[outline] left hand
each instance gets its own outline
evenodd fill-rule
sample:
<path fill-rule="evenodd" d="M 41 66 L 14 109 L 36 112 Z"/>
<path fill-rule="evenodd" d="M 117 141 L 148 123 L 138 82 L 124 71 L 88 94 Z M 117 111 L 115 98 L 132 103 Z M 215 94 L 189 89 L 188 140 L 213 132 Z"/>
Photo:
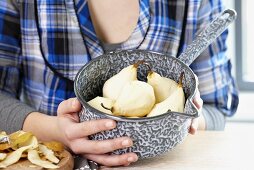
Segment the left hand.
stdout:
<path fill-rule="evenodd" d="M 76 154 L 79 154 L 102 165 L 109 166 L 126 166 L 138 160 L 138 156 L 134 153 L 128 153 L 120 155 L 112 155 L 108 154 L 115 150 L 120 149 L 131 147 L 133 145 L 133 141 L 128 137 L 121 137 L 112 139 L 104 140 L 96 140 L 98 141 L 89 140 L 88 136 L 100 132 L 114 129 L 116 126 L 116 122 L 112 120 L 106 119 L 94 120 L 79 122 L 79 118 L 77 113 L 81 110 L 81 105 L 79 101 L 75 98 L 71 98 L 60 103 L 58 107 L 57 118 L 57 131 L 59 135 L 59 140 L 67 146 L 71 150 Z"/>
<path fill-rule="evenodd" d="M 201 115 L 197 118 L 193 119 L 190 127 L 189 132 L 190 134 L 194 135 L 198 129 L 201 130 L 205 130 L 205 120 L 202 114 L 203 101 L 200 97 L 200 93 L 198 89 L 194 97 L 193 102 L 197 108 L 200 114 Z"/>

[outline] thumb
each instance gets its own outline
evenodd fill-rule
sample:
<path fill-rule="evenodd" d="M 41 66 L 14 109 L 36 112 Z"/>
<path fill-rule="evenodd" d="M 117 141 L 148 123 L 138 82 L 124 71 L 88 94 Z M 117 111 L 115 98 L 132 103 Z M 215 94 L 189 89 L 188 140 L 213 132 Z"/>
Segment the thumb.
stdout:
<path fill-rule="evenodd" d="M 70 99 L 62 101 L 59 105 L 57 111 L 58 116 L 64 116 L 79 112 L 81 109 L 81 105 L 79 101 L 78 102 L 77 98 L 70 98 Z"/>

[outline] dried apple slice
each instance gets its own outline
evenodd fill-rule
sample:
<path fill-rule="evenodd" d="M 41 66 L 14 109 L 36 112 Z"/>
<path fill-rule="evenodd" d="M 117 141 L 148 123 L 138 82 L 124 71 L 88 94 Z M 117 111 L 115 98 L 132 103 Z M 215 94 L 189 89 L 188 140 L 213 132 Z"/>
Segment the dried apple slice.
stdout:
<path fill-rule="evenodd" d="M 6 150 L 7 149 L 11 147 L 9 138 L 7 134 L 3 131 L 1 132 L 0 133 L 0 151 Z"/>
<path fill-rule="evenodd" d="M 44 168 L 55 169 L 60 167 L 56 165 L 55 165 L 48 161 L 42 160 L 41 159 L 39 156 L 38 151 L 36 150 L 28 150 L 28 160 L 32 163 L 36 165 L 40 166 Z"/>
<path fill-rule="evenodd" d="M 0 131 L 0 140 L 2 136 L 3 137 L 8 136 L 6 132 L 4 131 Z"/>
<path fill-rule="evenodd" d="M 11 134 L 9 134 L 9 138 L 14 141 L 20 137 L 22 135 L 26 133 L 27 133 L 27 132 L 20 130 L 18 131 L 17 131 Z"/>
<path fill-rule="evenodd" d="M 20 158 L 23 152 L 31 147 L 32 146 L 25 146 L 23 147 L 22 147 L 12 152 L 1 162 L 0 163 L 0 168 L 6 168 L 6 167 L 15 163 L 18 161 L 19 161 Z"/>
<path fill-rule="evenodd" d="M 39 149 L 46 158 L 47 159 L 52 162 L 55 163 L 59 163 L 59 159 L 55 156 L 53 151 L 50 149 L 49 149 L 45 146 L 41 144 L 39 144 Z"/>
<path fill-rule="evenodd" d="M 0 153 L 0 161 L 4 160 L 7 156 L 7 154 L 5 153 Z"/>
<path fill-rule="evenodd" d="M 8 135 L 4 132 L 1 132 L 0 135 L 0 144 L 4 144 L 9 143 L 9 139 Z"/>
<path fill-rule="evenodd" d="M 12 146 L 8 143 L 3 143 L 1 144 L 0 145 L 0 151 L 2 151 L 10 148 Z"/>
<path fill-rule="evenodd" d="M 54 141 L 50 141 L 52 142 L 43 142 L 43 145 L 47 146 L 47 148 L 51 149 L 51 150 L 56 152 L 60 152 L 64 150 L 64 145 L 62 143 Z"/>
<path fill-rule="evenodd" d="M 9 154 L 8 155 L 4 160 L 0 162 L 0 168 L 6 168 L 6 167 L 15 163 L 21 158 L 23 152 L 29 149 L 34 149 L 38 147 L 38 142 L 35 136 L 34 136 L 30 139 L 32 140 L 27 141 L 27 145 L 19 148 L 20 149 L 18 149 L 14 151 Z"/>
<path fill-rule="evenodd" d="M 11 143 L 12 149 L 16 150 L 17 149 L 20 147 L 28 145 L 26 144 L 29 143 L 30 140 L 33 136 L 33 134 L 29 132 L 19 131 L 16 132 L 10 135 L 9 136 Z"/>

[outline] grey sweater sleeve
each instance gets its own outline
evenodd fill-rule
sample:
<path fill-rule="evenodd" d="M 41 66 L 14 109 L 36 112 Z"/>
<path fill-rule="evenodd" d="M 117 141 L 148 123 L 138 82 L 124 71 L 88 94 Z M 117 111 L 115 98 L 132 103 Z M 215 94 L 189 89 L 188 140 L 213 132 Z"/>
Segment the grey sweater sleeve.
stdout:
<path fill-rule="evenodd" d="M 8 132 L 6 133 L 11 133 L 18 130 L 21 130 L 23 126 L 24 121 L 27 115 L 32 112 L 36 111 L 36 109 L 32 108 L 16 99 L 0 91 L 0 131 L 2 130 Z"/>
<path fill-rule="evenodd" d="M 224 114 L 215 107 L 215 106 L 207 104 L 204 104 L 203 106 L 202 113 L 204 117 L 206 124 L 206 130 L 224 130 L 226 121 Z"/>

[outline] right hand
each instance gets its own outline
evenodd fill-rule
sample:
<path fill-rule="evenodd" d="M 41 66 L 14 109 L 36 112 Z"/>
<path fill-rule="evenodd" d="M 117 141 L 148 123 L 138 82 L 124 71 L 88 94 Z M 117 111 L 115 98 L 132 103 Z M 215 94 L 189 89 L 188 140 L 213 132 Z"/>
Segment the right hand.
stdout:
<path fill-rule="evenodd" d="M 106 153 L 108 153 L 121 148 L 131 147 L 133 144 L 132 140 L 128 137 L 123 137 L 107 140 L 103 140 L 99 141 L 89 140 L 88 136 L 99 132 L 114 129 L 116 126 L 116 122 L 112 120 L 108 119 L 104 119 L 87 121 L 79 123 L 78 113 L 81 109 L 81 105 L 76 98 L 71 98 L 60 103 L 58 107 L 57 119 L 58 129 L 60 133 L 60 140 L 76 154 L 81 154 L 86 158 L 94 161 L 100 164 L 107 166 L 120 166 L 122 165 L 127 166 L 131 163 L 137 161 L 138 157 L 135 153 L 128 153 L 121 155 L 110 155 Z"/>

